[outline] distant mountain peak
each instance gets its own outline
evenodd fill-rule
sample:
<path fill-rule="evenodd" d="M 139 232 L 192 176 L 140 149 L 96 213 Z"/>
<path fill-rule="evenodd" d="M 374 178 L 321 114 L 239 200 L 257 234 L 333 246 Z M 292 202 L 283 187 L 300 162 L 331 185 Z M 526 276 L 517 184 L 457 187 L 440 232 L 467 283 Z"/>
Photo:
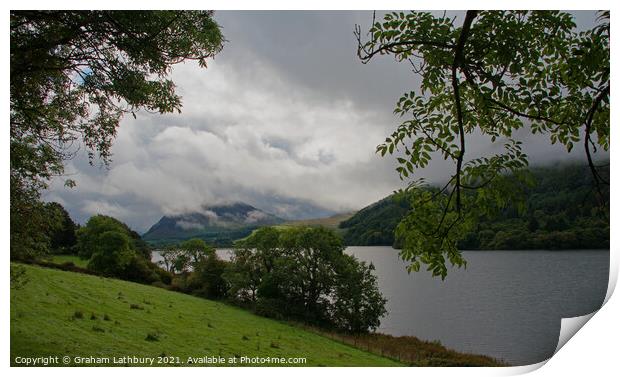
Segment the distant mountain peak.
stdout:
<path fill-rule="evenodd" d="M 202 204 L 196 209 L 177 214 L 164 216 L 143 235 L 145 240 L 156 243 L 161 242 L 173 242 L 196 237 L 211 241 L 225 239 L 227 244 L 233 241 L 237 235 L 246 234 L 237 238 L 242 238 L 258 227 L 279 224 L 285 221 L 281 218 L 243 202 L 233 202 L 224 204 L 210 205 Z M 216 244 L 219 242 L 210 242 Z"/>

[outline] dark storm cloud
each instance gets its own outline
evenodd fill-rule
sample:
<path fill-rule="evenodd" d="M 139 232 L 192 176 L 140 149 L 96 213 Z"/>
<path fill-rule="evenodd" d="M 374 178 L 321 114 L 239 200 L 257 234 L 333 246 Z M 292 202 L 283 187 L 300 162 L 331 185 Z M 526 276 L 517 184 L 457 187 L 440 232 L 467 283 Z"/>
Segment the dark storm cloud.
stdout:
<path fill-rule="evenodd" d="M 398 63 L 389 57 L 381 57 L 364 66 L 356 57 L 356 42 L 352 32 L 356 22 L 367 28 L 372 19 L 372 12 L 231 12 L 216 12 L 216 17 L 229 41 L 206 71 L 193 64 L 182 64 L 174 68 L 172 75 L 184 100 L 182 114 L 157 115 L 142 113 L 122 121 L 113 149 L 113 161 L 109 170 L 89 166 L 83 155 L 68 163 L 67 171 L 79 184 L 74 190 L 64 188 L 60 180 L 54 183 L 45 198 L 60 201 L 80 223 L 95 213 L 111 214 L 143 232 L 164 214 L 193 209 L 202 204 L 244 201 L 280 216 L 292 218 L 318 216 L 360 208 L 381 198 L 405 184 L 398 179 L 393 158 L 380 158 L 373 151 L 400 122 L 392 113 L 395 101 L 404 92 L 418 87 L 418 80 L 407 64 Z M 526 151 L 535 163 L 567 157 L 560 147 L 550 147 L 548 138 L 520 132 L 518 136 L 527 143 Z M 421 174 L 433 182 L 444 180 L 455 167 L 443 161 L 434 161 Z M 471 135 L 467 137 L 472 156 L 495 152 L 498 144 L 491 145 L 487 139 Z M 593 18 L 591 13 L 578 15 L 584 22 Z"/>

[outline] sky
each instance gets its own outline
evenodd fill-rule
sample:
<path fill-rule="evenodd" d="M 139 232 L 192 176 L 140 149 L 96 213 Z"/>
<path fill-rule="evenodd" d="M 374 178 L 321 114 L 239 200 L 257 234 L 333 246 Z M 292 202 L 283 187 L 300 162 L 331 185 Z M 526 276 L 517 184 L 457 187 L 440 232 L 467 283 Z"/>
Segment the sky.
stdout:
<path fill-rule="evenodd" d="M 227 41 L 222 52 L 204 69 L 193 63 L 175 65 L 171 75 L 183 102 L 182 114 L 150 114 L 143 111 L 122 120 L 112 150 L 112 162 L 109 166 L 89 165 L 85 155 L 81 154 L 66 163 L 66 176 L 54 181 L 44 196 L 47 201 L 59 201 L 77 222 L 83 223 L 97 213 L 113 216 L 143 233 L 164 215 L 194 210 L 201 206 L 242 201 L 284 218 L 310 218 L 360 209 L 407 185 L 397 177 L 395 158 L 376 155 L 374 150 L 401 122 L 392 112 L 400 94 L 419 88 L 419 81 L 408 65 L 385 55 L 363 65 L 356 56 L 355 23 L 367 30 L 372 20 L 372 12 L 218 11 L 215 16 Z M 532 164 L 542 164 L 570 158 L 584 160 L 580 150 L 569 155 L 560 147 L 550 145 L 546 137 L 521 132 L 517 137 L 522 139 Z M 436 159 L 418 175 L 436 183 L 446 179 L 454 167 L 448 163 Z M 493 144 L 485 138 L 470 134 L 468 141 L 472 158 L 498 151 L 501 141 Z M 590 24 L 596 16 L 593 12 L 577 13 L 578 23 Z M 76 188 L 67 188 L 62 184 L 67 177 L 77 181 Z"/>

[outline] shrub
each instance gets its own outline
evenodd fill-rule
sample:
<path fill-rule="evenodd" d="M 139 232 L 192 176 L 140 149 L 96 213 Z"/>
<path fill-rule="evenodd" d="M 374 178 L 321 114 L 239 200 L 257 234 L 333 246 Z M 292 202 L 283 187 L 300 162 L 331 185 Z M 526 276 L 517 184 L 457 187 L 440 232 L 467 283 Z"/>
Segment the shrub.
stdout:
<path fill-rule="evenodd" d="M 160 281 L 160 277 L 156 272 L 157 266 L 151 262 L 144 259 L 143 255 L 133 254 L 129 262 L 119 273 L 119 277 L 125 280 L 148 284 L 151 284 L 156 281 Z"/>
<path fill-rule="evenodd" d="M 108 231 L 101 234 L 98 238 L 99 244 L 92 256 L 88 264 L 88 269 L 102 273 L 108 276 L 119 276 L 131 262 L 134 254 L 131 248 L 131 242 L 125 234 L 117 231 Z"/>
<path fill-rule="evenodd" d="M 215 253 L 212 253 L 195 265 L 195 269 L 189 276 L 187 288 L 197 295 L 212 299 L 221 299 L 225 297 L 228 290 L 228 285 L 223 275 L 227 268 L 228 263 L 219 259 Z"/>

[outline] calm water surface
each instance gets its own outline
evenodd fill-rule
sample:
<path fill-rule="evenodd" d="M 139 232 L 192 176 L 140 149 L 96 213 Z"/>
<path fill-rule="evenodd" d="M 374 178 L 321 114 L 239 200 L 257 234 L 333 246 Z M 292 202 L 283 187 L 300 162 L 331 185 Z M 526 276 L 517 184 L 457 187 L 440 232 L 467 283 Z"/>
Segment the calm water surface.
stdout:
<path fill-rule="evenodd" d="M 398 251 L 388 247 L 347 247 L 346 252 L 375 265 L 380 289 L 388 301 L 387 306 L 388 314 L 382 320 L 379 332 L 395 335 L 412 335 L 425 340 L 439 340 L 444 345 L 457 351 L 484 354 L 503 360 L 513 365 L 523 365 L 539 362 L 551 356 L 557 345 L 562 318 L 585 315 L 600 308 L 606 293 L 609 269 L 609 251 L 595 250 L 563 251 L 464 251 L 468 269 L 450 269 L 445 282 L 425 271 L 408 274 L 403 261 L 398 258 Z M 229 259 L 230 250 L 220 249 L 217 254 L 224 259 Z M 154 253 L 155 261 L 160 257 Z"/>
<path fill-rule="evenodd" d="M 481 353 L 501 359 L 516 366 L 539 362 L 551 356 L 556 348 L 560 330 L 561 318 L 584 315 L 600 308 L 607 290 L 609 267 L 609 251 L 594 250 L 560 251 L 464 251 L 468 269 L 450 269 L 445 281 L 432 277 L 427 271 L 407 274 L 404 262 L 398 258 L 398 252 L 390 247 L 350 247 L 346 250 L 360 259 L 374 263 L 381 290 L 388 300 L 387 309 L 389 314 L 384 318 L 378 331 L 394 335 L 413 335 L 426 340 L 440 340 L 443 345 L 464 352 Z"/>

